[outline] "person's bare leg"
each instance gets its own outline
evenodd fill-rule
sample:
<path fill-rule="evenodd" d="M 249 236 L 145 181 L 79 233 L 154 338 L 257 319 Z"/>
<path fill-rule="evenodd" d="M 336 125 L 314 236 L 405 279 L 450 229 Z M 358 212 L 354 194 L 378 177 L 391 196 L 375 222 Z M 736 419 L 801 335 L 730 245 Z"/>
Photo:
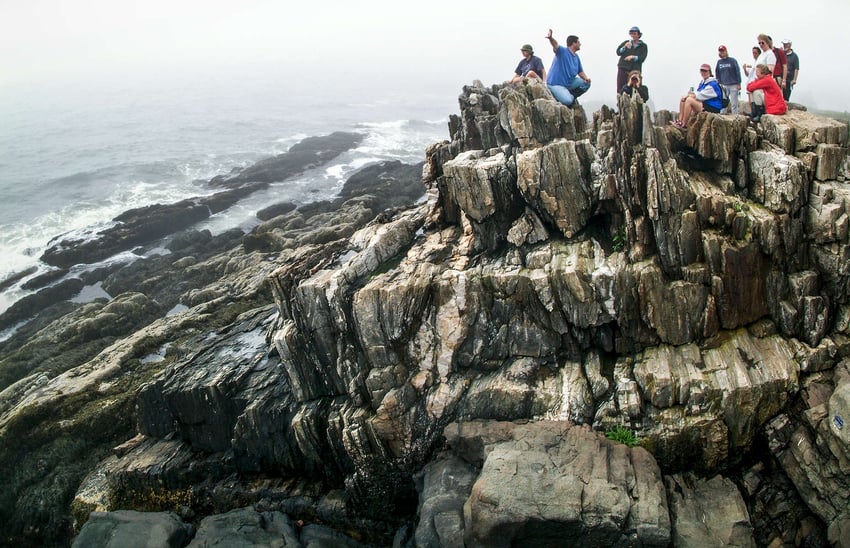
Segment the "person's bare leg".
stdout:
<path fill-rule="evenodd" d="M 697 114 L 703 111 L 703 106 L 701 102 L 693 97 L 688 97 L 685 103 L 684 111 L 685 109 L 684 119 L 681 120 L 686 126 L 692 114 Z"/>

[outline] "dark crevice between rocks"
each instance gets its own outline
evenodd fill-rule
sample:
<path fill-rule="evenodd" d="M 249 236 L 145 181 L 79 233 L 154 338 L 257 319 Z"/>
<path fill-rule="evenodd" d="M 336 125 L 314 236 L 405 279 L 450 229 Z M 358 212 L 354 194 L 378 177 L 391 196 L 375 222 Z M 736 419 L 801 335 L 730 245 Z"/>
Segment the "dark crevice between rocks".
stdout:
<path fill-rule="evenodd" d="M 804 546 L 811 548 L 828 547 L 826 523 L 811 512 L 800 496 L 796 488 L 770 450 L 765 432 L 760 428 L 747 452 L 742 455 L 740 463 L 728 471 L 730 479 L 734 481 L 744 498 L 753 528 L 753 536 L 758 546 L 773 546 L 780 537 L 784 545 Z M 790 532 L 795 534 L 793 538 L 782 538 L 783 531 L 787 536 Z M 800 403 L 799 407 L 805 408 L 805 404 Z"/>

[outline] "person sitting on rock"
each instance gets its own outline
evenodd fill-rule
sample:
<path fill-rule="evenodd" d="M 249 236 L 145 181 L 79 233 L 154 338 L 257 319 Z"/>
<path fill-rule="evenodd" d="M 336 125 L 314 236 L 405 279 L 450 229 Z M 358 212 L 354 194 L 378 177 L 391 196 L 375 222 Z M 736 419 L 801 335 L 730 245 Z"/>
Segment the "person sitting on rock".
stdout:
<path fill-rule="evenodd" d="M 763 114 L 780 115 L 787 112 L 787 105 L 784 99 L 782 91 L 773 77 L 773 71 L 767 64 L 760 64 L 756 66 L 757 78 L 747 85 L 748 92 L 751 93 L 752 103 L 752 112 L 751 117 L 754 122 L 758 122 Z"/>
<path fill-rule="evenodd" d="M 557 41 L 552 35 L 552 29 L 550 29 L 546 37 L 552 46 L 555 56 L 549 71 L 546 81 L 548 88 L 556 100 L 568 107 L 572 107 L 576 99 L 589 89 L 591 80 L 585 73 L 580 59 L 577 53 L 581 47 L 581 43 L 578 37 L 574 35 L 567 36 L 567 47 L 560 46 Z"/>
<path fill-rule="evenodd" d="M 521 47 L 521 52 L 523 57 L 520 61 L 515 70 L 515 74 L 509 83 L 517 83 L 521 81 L 525 78 L 539 79 L 545 81 L 546 77 L 546 72 L 542 60 L 538 57 L 534 55 L 533 48 L 530 44 L 526 44 Z"/>
<path fill-rule="evenodd" d="M 691 89 L 689 93 L 681 98 L 678 119 L 670 123 L 677 127 L 685 129 L 692 114 L 697 114 L 704 111 L 715 113 L 719 113 L 722 108 L 722 90 L 712 74 L 710 65 L 703 63 L 700 67 L 700 71 L 702 79 L 695 92 Z"/>
<path fill-rule="evenodd" d="M 639 70 L 634 70 L 629 73 L 627 84 L 622 87 L 620 91 L 622 93 L 630 96 L 634 93 L 637 92 L 644 102 L 648 101 L 649 96 L 648 89 L 645 85 L 642 84 L 642 76 Z"/>

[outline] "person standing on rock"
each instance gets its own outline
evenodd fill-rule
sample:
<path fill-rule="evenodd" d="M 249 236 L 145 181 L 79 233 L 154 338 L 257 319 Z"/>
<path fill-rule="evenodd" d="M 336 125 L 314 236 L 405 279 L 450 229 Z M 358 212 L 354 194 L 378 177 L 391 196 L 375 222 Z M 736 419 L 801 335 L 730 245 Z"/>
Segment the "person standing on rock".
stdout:
<path fill-rule="evenodd" d="M 796 83 L 799 72 L 799 60 L 797 54 L 792 49 L 792 42 L 787 38 L 782 40 L 783 49 L 786 55 L 787 63 L 787 79 L 783 94 L 785 101 L 789 101 L 791 92 Z"/>
<path fill-rule="evenodd" d="M 577 97 L 585 93 L 590 88 L 591 80 L 585 73 L 580 59 L 577 53 L 580 49 L 581 43 L 577 36 L 571 35 L 567 37 L 567 47 L 560 46 L 554 36 L 551 28 L 546 37 L 552 46 L 555 55 L 546 80 L 548 88 L 557 101 L 569 107 L 573 106 Z"/>
<path fill-rule="evenodd" d="M 754 67 L 754 64 L 744 63 L 742 66 L 745 76 L 747 76 L 747 83 L 748 83 L 755 79 L 756 75 Z M 752 53 L 753 61 L 756 62 L 761 54 L 761 49 L 757 46 L 752 47 Z"/>
<path fill-rule="evenodd" d="M 755 65 L 764 64 L 768 66 L 773 72 L 777 62 L 775 54 L 770 45 L 770 38 L 765 34 L 760 34 L 757 39 L 758 41 L 758 47 L 760 48 L 761 52 L 755 61 Z M 758 78 L 758 74 L 754 74 L 752 79 Z"/>
<path fill-rule="evenodd" d="M 784 90 L 787 80 L 788 67 L 787 66 L 787 59 L 784 51 L 782 48 L 774 47 L 772 37 L 767 36 L 767 42 L 776 59 L 776 62 L 773 69 L 773 76 L 780 88 Z"/>
<path fill-rule="evenodd" d="M 729 98 L 729 106 L 727 107 L 732 114 L 738 114 L 739 110 L 738 103 L 738 98 L 741 87 L 741 73 L 740 68 L 736 59 L 729 56 L 725 45 L 718 46 L 718 54 L 719 58 L 716 63 L 715 70 L 717 81 L 724 90 Z"/>
<path fill-rule="evenodd" d="M 516 67 L 514 76 L 509 83 L 517 83 L 526 78 L 540 79 L 545 81 L 546 77 L 546 72 L 542 60 L 538 57 L 534 55 L 533 48 L 530 44 L 526 44 L 521 47 L 521 51 L 523 58 Z"/>
<path fill-rule="evenodd" d="M 642 34 L 638 26 L 633 26 L 629 31 L 630 38 L 618 45 L 616 53 L 619 57 L 617 79 L 617 87 L 618 93 L 629 84 L 629 73 L 636 70 L 642 73 L 642 65 L 646 58 L 648 53 L 648 46 L 641 40 Z"/>

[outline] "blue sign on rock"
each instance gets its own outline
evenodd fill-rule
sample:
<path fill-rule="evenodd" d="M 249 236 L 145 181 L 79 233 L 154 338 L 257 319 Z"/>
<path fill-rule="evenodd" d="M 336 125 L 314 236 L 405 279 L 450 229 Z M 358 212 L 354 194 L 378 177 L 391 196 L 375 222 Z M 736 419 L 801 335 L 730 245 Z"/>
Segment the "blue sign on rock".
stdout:
<path fill-rule="evenodd" d="M 836 427 L 840 430 L 842 429 L 844 425 L 844 421 L 842 417 L 839 415 L 834 415 L 833 420 L 834 423 Z"/>

